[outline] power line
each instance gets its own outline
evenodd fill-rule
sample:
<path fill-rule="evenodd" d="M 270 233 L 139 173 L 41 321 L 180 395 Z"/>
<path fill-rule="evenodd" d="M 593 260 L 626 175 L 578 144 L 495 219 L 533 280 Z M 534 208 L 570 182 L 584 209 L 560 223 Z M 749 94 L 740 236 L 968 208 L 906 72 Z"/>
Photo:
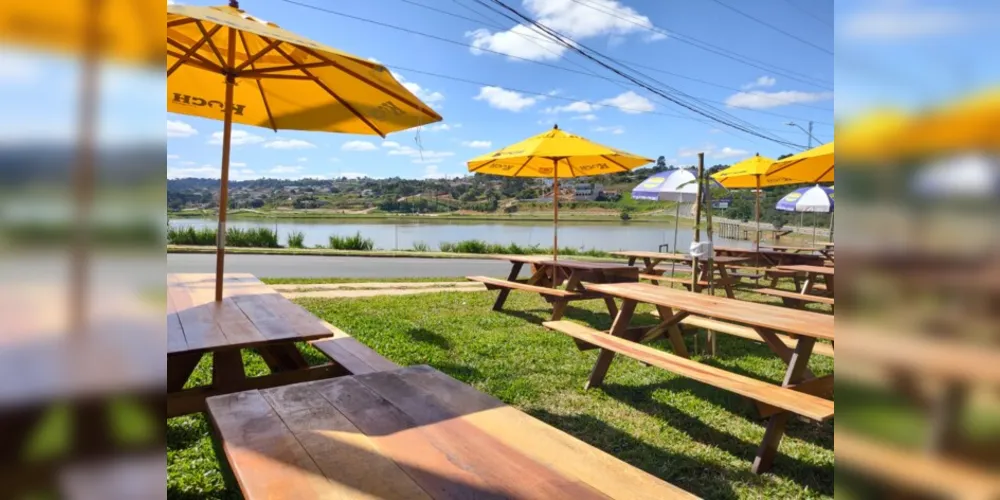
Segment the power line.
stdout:
<path fill-rule="evenodd" d="M 668 36 L 680 42 L 740 63 L 777 74 L 790 79 L 827 90 L 832 90 L 831 83 L 814 78 L 795 71 L 777 66 L 709 43 L 673 30 L 669 31 L 655 26 L 651 26 L 619 15 L 602 7 L 584 0 L 571 0 L 573 2 L 605 14 L 636 25 L 643 29 Z"/>
<path fill-rule="evenodd" d="M 801 12 L 832 29 L 833 27 L 829 22 L 810 12 L 806 9 L 797 4 L 794 0 L 783 0 L 788 4 L 797 10 Z"/>
<path fill-rule="evenodd" d="M 711 0 L 714 2 L 725 8 L 754 21 L 775 31 L 800 42 L 830 55 L 834 54 L 832 50 L 827 49 L 788 32 L 763 20 L 757 18 L 725 3 L 720 0 Z"/>
<path fill-rule="evenodd" d="M 475 47 L 469 44 L 399 26 L 362 17 L 356 16 L 293 0 L 280 0 L 287 3 L 337 16 L 383 27 L 390 29 L 428 38 L 454 45 L 481 51 L 563 71 L 599 79 L 618 84 L 623 83 L 613 78 L 599 75 L 588 70 L 577 70 L 510 54 L 481 47 Z M 804 118 L 748 108 L 738 108 L 748 111 L 785 118 L 801 120 L 805 120 Z M 815 122 L 832 126 L 829 122 Z M 553 38 L 548 41 L 559 43 Z M 724 104 L 718 101 L 713 102 Z"/>
<path fill-rule="evenodd" d="M 506 29 L 471 7 L 457 0 L 452 0 L 452 2 L 480 17 L 480 19 L 475 19 L 411 0 L 398 0 L 398 1 L 455 18 L 477 23 L 483 23 L 490 27 L 500 30 Z M 725 85 L 677 73 L 625 59 L 619 59 L 620 61 L 637 67 L 714 87 L 737 92 L 743 92 L 743 89 Z M 514 34 L 527 39 L 532 39 L 552 43 L 552 39 L 519 32 Z M 800 103 L 791 103 L 791 105 L 825 111 L 831 111 L 827 108 Z M 535 45 L 544 48 L 540 43 Z"/>
<path fill-rule="evenodd" d="M 718 111 L 710 108 L 708 111 L 643 82 L 631 75 L 625 73 L 599 60 L 587 52 L 591 52 L 605 59 L 613 60 L 578 42 L 570 39 L 547 26 L 541 24 L 499 0 L 491 0 L 496 4 L 556 39 L 569 49 L 581 55 L 599 65 L 657 95 L 675 104 L 723 125 L 769 141 L 788 146 L 798 146 L 781 138 L 771 136 L 754 129 L 754 125 L 733 118 L 724 113 L 721 117 L 717 115 Z M 474 0 L 478 3 L 482 3 L 482 0 Z"/>

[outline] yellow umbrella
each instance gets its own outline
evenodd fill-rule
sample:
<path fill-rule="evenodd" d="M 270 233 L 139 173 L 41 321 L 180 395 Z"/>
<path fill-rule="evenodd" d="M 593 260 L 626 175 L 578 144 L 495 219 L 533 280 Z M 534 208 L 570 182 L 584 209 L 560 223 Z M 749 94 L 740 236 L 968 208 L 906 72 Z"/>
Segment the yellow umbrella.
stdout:
<path fill-rule="evenodd" d="M 1000 88 L 993 88 L 959 101 L 951 105 L 931 112 L 916 121 L 907 131 L 906 151 L 910 153 L 937 153 L 971 151 L 1000 151 Z"/>
<path fill-rule="evenodd" d="M 582 177 L 628 171 L 654 161 L 627 152 L 592 142 L 580 136 L 565 132 L 556 125 L 553 129 L 502 149 L 467 161 L 469 172 L 516 177 L 541 177 L 553 179 L 554 214 L 554 259 L 558 259 L 558 212 L 559 178 Z"/>
<path fill-rule="evenodd" d="M 900 141 L 908 140 L 905 133 L 907 128 L 912 122 L 912 118 L 900 110 L 889 108 L 881 108 L 864 114 L 858 117 L 837 125 L 836 130 L 836 136 L 841 140 L 842 148 L 841 153 L 844 158 L 850 160 L 867 161 L 891 158 L 899 156 L 901 149 Z"/>
<path fill-rule="evenodd" d="M 798 183 L 829 183 L 834 182 L 834 163 L 835 157 L 833 140 L 831 142 L 814 148 L 776 162 L 768 169 L 762 182 L 769 182 L 773 179 L 793 179 Z"/>
<path fill-rule="evenodd" d="M 755 188 L 755 208 L 756 244 L 759 248 L 760 198 L 761 188 L 786 184 L 801 183 L 792 179 L 783 178 L 778 176 L 770 177 L 765 177 L 766 172 L 774 162 L 772 158 L 762 157 L 758 154 L 753 157 L 743 160 L 712 176 L 715 180 L 728 189 Z"/>
<path fill-rule="evenodd" d="M 167 5 L 167 111 L 224 121 L 217 250 L 216 300 L 221 300 L 231 129 L 232 122 L 278 129 L 321 131 L 385 136 L 389 133 L 440 121 L 441 117 L 407 90 L 383 66 L 306 39 L 244 13 L 233 0 L 228 6 L 212 7 Z"/>

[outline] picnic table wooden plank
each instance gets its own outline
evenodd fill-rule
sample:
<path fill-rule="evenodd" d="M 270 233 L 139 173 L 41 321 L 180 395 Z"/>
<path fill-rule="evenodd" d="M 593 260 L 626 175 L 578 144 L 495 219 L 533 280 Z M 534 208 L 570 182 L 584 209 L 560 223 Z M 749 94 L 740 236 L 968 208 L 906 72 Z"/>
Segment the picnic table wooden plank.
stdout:
<path fill-rule="evenodd" d="M 416 366 L 407 369 L 406 382 L 421 388 L 454 413 L 463 415 L 464 420 L 526 454 L 531 459 L 566 476 L 585 482 L 610 498 L 621 497 L 638 500 L 653 500 L 673 498 L 696 498 L 694 495 L 642 471 L 541 421 L 505 404 L 501 401 L 430 367 Z"/>
<path fill-rule="evenodd" d="M 294 384 L 260 391 L 263 396 L 281 418 L 281 422 L 289 429 L 329 481 L 330 487 L 325 493 L 333 498 L 431 499 L 429 495 L 421 488 L 391 459 L 381 454 L 375 444 L 356 427 L 348 418 L 323 397 L 314 384 Z"/>
<path fill-rule="evenodd" d="M 172 299 L 171 294 L 167 293 L 167 343 L 168 353 L 178 351 L 184 351 L 188 350 L 188 344 L 183 331 L 177 311 Z"/>
<path fill-rule="evenodd" d="M 775 267 L 780 270 L 781 270 L 805 273 L 812 273 L 833 276 L 836 268 L 832 267 L 809 265 L 780 265 Z"/>
<path fill-rule="evenodd" d="M 223 450 L 246 498 L 279 499 L 319 498 L 333 498 L 326 493 L 332 489 L 331 484 L 306 450 L 259 391 L 254 390 L 209 398 L 207 402 L 210 416 L 221 437 Z"/>
<path fill-rule="evenodd" d="M 834 316 L 799 310 L 671 289 L 646 283 L 622 283 L 620 284 L 587 284 L 586 289 L 612 296 L 634 300 L 641 302 L 670 307 L 694 314 L 742 324 L 772 329 L 780 332 L 822 339 L 834 340 Z"/>

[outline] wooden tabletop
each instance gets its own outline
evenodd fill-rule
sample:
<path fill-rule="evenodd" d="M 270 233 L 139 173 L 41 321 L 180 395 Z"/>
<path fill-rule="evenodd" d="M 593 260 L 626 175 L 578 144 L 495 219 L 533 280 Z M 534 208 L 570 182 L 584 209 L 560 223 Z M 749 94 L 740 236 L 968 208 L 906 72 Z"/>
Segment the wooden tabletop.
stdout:
<path fill-rule="evenodd" d="M 552 261 L 551 256 L 547 255 L 511 255 L 495 254 L 488 257 L 499 260 L 504 260 L 512 262 L 535 263 L 545 261 Z"/>
<path fill-rule="evenodd" d="M 400 369 L 217 396 L 208 400 L 209 413 L 221 437 L 222 447 L 246 499 L 359 498 L 455 499 L 460 498 L 561 498 L 577 500 L 593 498 L 651 499 L 690 498 L 696 497 L 429 367 L 417 366 Z"/>
<path fill-rule="evenodd" d="M 821 274 L 834 276 L 834 267 L 806 265 L 782 265 L 780 266 L 776 266 L 776 269 L 787 271 Z"/>
<path fill-rule="evenodd" d="M 622 283 L 620 284 L 585 284 L 587 289 L 611 296 L 668 307 L 700 316 L 704 316 L 750 326 L 772 329 L 780 332 L 807 336 L 820 339 L 834 340 L 834 316 L 788 308 L 677 290 L 646 283 Z"/>
<path fill-rule="evenodd" d="M 549 256 L 543 255 L 499 255 L 493 257 L 502 260 L 507 260 L 513 262 L 518 262 L 527 263 L 544 266 L 556 266 L 569 269 L 590 270 L 626 270 L 633 269 L 632 267 L 622 263 L 582 261 L 569 259 L 560 259 L 556 261 Z"/>
<path fill-rule="evenodd" d="M 626 257 L 644 258 L 664 260 L 675 261 L 692 261 L 694 257 L 689 254 L 653 252 L 649 251 L 617 251 L 610 254 Z M 742 257 L 715 256 L 713 260 L 720 263 L 730 263 L 743 262 L 749 259 Z"/>
<path fill-rule="evenodd" d="M 820 250 L 820 248 L 811 246 L 797 246 L 775 245 L 764 245 L 763 247 L 766 249 L 782 250 L 795 251 L 810 251 L 812 252 Z"/>
<path fill-rule="evenodd" d="M 168 354 L 216 350 L 222 348 L 250 347 L 274 342 L 303 341 L 329 337 L 333 334 L 319 319 L 284 297 L 249 274 L 227 273 L 224 277 L 224 300 L 218 304 L 214 300 L 215 274 L 168 274 L 167 316 Z"/>

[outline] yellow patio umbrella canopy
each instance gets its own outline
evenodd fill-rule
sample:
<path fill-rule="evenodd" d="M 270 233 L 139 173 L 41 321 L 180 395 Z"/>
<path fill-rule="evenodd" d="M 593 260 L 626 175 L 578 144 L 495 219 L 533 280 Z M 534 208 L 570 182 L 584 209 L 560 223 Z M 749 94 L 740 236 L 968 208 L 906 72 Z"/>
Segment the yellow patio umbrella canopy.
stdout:
<path fill-rule="evenodd" d="M 863 114 L 853 119 L 837 124 L 836 129 L 836 137 L 841 140 L 843 158 L 855 161 L 870 161 L 897 158 L 901 153 L 901 149 L 909 140 L 906 131 L 912 122 L 912 118 L 902 111 L 890 108 L 881 108 Z"/>
<path fill-rule="evenodd" d="M 766 173 L 775 160 L 757 155 L 750 158 L 743 160 L 712 176 L 717 181 L 724 187 L 730 189 L 755 189 L 755 211 L 756 233 L 757 237 L 756 242 L 759 247 L 760 193 L 760 188 L 789 184 L 802 182 L 779 176 L 766 177 Z"/>
<path fill-rule="evenodd" d="M 834 164 L 835 160 L 834 141 L 775 162 L 768 170 L 762 182 L 769 182 L 773 179 L 792 179 L 797 183 L 827 183 L 834 182 Z"/>
<path fill-rule="evenodd" d="M 494 152 L 469 160 L 467 164 L 470 172 L 515 177 L 540 177 L 553 179 L 554 213 L 554 259 L 558 259 L 558 210 L 559 178 L 583 177 L 628 171 L 649 163 L 653 160 L 593 142 L 580 136 L 555 128 Z"/>
<path fill-rule="evenodd" d="M 167 108 L 169 112 L 223 120 L 223 132 L 216 270 L 216 301 L 221 300 L 228 184 L 229 155 L 232 123 L 280 129 L 335 132 L 384 136 L 389 133 L 440 121 L 441 117 L 400 84 L 384 66 L 331 48 L 248 15 L 232 0 L 228 6 L 208 7 L 185 5 L 167 5 Z"/>
<path fill-rule="evenodd" d="M 1000 88 L 992 88 L 932 112 L 917 120 L 907 130 L 906 151 L 911 154 L 952 153 L 967 151 L 976 151 L 993 152 L 1000 151 Z"/>

